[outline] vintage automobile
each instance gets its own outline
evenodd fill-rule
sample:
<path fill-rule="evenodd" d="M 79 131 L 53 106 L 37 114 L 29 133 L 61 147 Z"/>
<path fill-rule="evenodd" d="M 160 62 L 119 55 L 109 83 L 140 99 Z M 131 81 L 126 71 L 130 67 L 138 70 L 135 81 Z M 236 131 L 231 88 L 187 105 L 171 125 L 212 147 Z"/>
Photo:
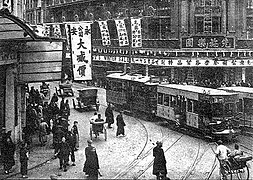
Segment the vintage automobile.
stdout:
<path fill-rule="evenodd" d="M 82 110 L 86 109 L 88 110 L 95 107 L 98 112 L 99 110 L 99 101 L 97 95 L 98 89 L 96 88 L 92 88 L 88 87 L 90 88 L 85 88 L 77 90 L 79 94 L 79 95 L 76 99 L 73 99 L 73 105 L 74 109 L 78 110 Z"/>

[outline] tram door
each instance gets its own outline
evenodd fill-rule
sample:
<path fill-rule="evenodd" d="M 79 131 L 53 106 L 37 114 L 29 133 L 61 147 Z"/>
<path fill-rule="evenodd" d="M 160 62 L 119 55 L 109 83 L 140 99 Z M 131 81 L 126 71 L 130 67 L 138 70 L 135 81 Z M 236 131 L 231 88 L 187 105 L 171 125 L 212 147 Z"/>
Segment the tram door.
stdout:
<path fill-rule="evenodd" d="M 178 104 L 180 111 L 181 118 L 180 119 L 180 124 L 186 124 L 186 98 L 183 96 L 179 96 L 178 99 Z"/>

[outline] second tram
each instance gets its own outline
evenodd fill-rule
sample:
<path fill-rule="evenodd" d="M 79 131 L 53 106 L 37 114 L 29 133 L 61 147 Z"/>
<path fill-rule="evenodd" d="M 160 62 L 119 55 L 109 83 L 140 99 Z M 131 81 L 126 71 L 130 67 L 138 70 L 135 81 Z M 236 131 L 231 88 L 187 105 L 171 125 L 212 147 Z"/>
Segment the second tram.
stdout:
<path fill-rule="evenodd" d="M 130 74 L 118 73 L 114 73 L 107 76 L 106 100 L 108 104 L 109 103 L 113 104 L 113 106 L 121 110 L 127 110 L 132 113 L 136 112 L 144 114 L 149 118 L 155 115 L 157 98 L 156 95 L 158 80 L 153 77 L 148 76 L 144 76 L 140 74 Z"/>
<path fill-rule="evenodd" d="M 188 85 L 170 84 L 159 84 L 157 88 L 157 117 L 163 118 L 168 121 L 173 122 L 179 127 L 183 127 L 193 129 L 199 132 L 207 137 L 214 138 L 225 138 L 230 140 L 239 134 L 240 130 L 236 128 L 233 122 L 236 114 L 236 104 L 238 101 L 238 94 L 226 92 L 226 91 L 208 88 Z"/>

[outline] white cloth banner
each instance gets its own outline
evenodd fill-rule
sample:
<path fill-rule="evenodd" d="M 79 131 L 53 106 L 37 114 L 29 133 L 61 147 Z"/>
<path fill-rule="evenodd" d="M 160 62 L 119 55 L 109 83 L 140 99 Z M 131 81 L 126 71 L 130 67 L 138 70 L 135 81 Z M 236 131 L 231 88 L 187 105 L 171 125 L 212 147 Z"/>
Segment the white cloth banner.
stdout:
<path fill-rule="evenodd" d="M 81 22 L 74 24 L 70 24 L 70 32 L 71 40 L 72 56 L 73 68 L 74 80 L 92 80 L 91 65 L 91 22 Z"/>
<path fill-rule="evenodd" d="M 138 47 L 142 47 L 142 40 L 141 25 L 141 19 L 139 18 L 133 18 L 131 19 L 131 23 L 132 39 L 132 47 L 134 48 Z"/>
<path fill-rule="evenodd" d="M 50 36 L 50 25 L 44 25 L 44 27 L 43 36 L 48 37 Z"/>
<path fill-rule="evenodd" d="M 52 24 L 53 32 L 53 37 L 57 37 L 58 38 L 62 37 L 61 32 L 60 25 L 58 24 L 54 24 L 53 26 Z"/>
<path fill-rule="evenodd" d="M 124 19 L 120 20 L 115 20 L 115 22 L 117 29 L 119 41 L 119 46 L 128 46 L 129 44 L 127 32 L 125 24 Z"/>
<path fill-rule="evenodd" d="M 102 45 L 105 46 L 111 45 L 110 36 L 107 23 L 106 21 L 98 21 L 98 22 L 100 29 L 102 40 Z"/>

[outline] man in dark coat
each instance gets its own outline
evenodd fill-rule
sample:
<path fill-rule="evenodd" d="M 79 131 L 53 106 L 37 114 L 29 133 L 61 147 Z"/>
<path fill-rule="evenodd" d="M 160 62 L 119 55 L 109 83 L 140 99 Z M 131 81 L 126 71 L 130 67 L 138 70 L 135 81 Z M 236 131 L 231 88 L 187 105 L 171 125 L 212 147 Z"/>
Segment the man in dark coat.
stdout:
<path fill-rule="evenodd" d="M 21 143 L 20 152 L 20 162 L 21 164 L 20 168 L 21 174 L 23 178 L 27 178 L 28 161 L 29 158 L 28 155 L 27 143 L 23 142 Z"/>
<path fill-rule="evenodd" d="M 15 164 L 14 156 L 15 152 L 15 145 L 12 141 L 10 137 L 7 137 L 7 138 L 4 142 L 2 150 L 3 161 L 5 174 L 9 174 L 11 169 Z"/>
<path fill-rule="evenodd" d="M 99 174 L 101 175 L 99 171 L 99 166 L 98 157 L 96 152 L 96 148 L 92 146 L 92 141 L 90 140 L 88 140 L 88 147 L 85 148 L 85 152 L 86 160 L 84 165 L 83 172 L 88 175 L 88 179 L 93 179 L 91 180 L 98 179 Z"/>
<path fill-rule="evenodd" d="M 63 127 L 59 125 L 56 125 L 54 129 L 53 127 L 53 143 L 55 151 L 56 154 L 59 150 L 62 139 L 65 135 L 65 132 L 63 131 Z"/>
<path fill-rule="evenodd" d="M 79 133 L 77 125 L 79 123 L 76 121 L 74 121 L 74 124 L 71 130 L 73 135 L 75 138 L 75 151 L 78 150 L 79 146 Z"/>
<path fill-rule="evenodd" d="M 75 151 L 74 153 L 75 149 L 76 141 L 75 137 L 71 131 L 68 131 L 67 141 L 70 147 L 70 151 L 71 155 L 72 166 L 75 166 Z"/>
<path fill-rule="evenodd" d="M 67 166 L 69 159 L 70 151 L 70 147 L 68 143 L 66 142 L 66 138 L 64 137 L 62 137 L 62 143 L 61 141 L 60 146 L 58 152 L 56 152 L 55 157 L 56 155 L 59 159 L 60 165 L 60 169 L 62 169 L 63 167 L 65 173 L 67 170 Z"/>
<path fill-rule="evenodd" d="M 121 111 L 119 115 L 116 117 L 117 125 L 117 129 L 116 136 L 120 135 L 121 133 L 124 137 L 125 135 L 124 126 L 126 125 L 123 119 L 123 112 Z"/>
<path fill-rule="evenodd" d="M 51 99 L 51 102 L 50 103 L 54 102 L 58 102 L 58 97 L 56 93 L 54 93 Z"/>
<path fill-rule="evenodd" d="M 106 119 L 106 123 L 108 123 L 108 128 L 111 128 L 111 126 L 114 122 L 114 117 L 113 112 L 111 106 L 111 105 L 109 102 L 107 109 L 106 107 L 105 115 Z"/>
<path fill-rule="evenodd" d="M 166 162 L 166 161 L 163 149 L 162 148 L 162 142 L 158 141 L 157 140 L 157 145 L 153 150 L 154 161 L 153 168 L 153 175 L 156 175 L 157 179 L 157 180 L 160 179 L 165 179 L 167 173 Z"/>

